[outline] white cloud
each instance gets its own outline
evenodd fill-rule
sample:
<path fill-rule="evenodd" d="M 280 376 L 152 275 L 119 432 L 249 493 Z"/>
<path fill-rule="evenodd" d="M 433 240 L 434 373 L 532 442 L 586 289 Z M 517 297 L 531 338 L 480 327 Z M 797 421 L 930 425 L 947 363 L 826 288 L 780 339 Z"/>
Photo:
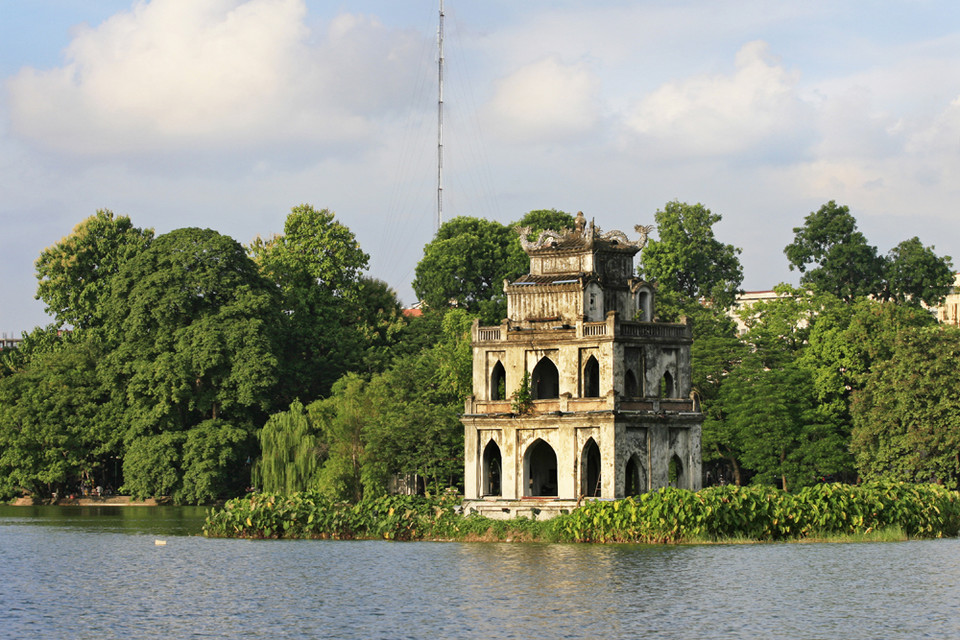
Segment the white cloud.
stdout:
<path fill-rule="evenodd" d="M 736 72 L 731 75 L 704 75 L 666 84 L 641 100 L 627 120 L 628 127 L 641 136 L 642 141 L 655 145 L 657 152 L 680 156 L 729 156 L 743 154 L 768 156 L 774 147 L 787 148 L 789 153 L 796 153 L 795 146 L 804 146 L 809 138 L 813 108 L 799 97 L 797 89 L 799 74 L 786 70 L 770 57 L 768 45 L 760 40 L 745 44 L 736 55 Z"/>
<path fill-rule="evenodd" d="M 368 17 L 343 14 L 331 21 L 326 34 L 313 35 L 305 24 L 306 10 L 302 0 L 155 0 L 140 3 L 97 26 L 79 29 L 65 52 L 65 65 L 45 71 L 26 67 L 8 81 L 8 101 L 13 132 L 55 150 L 76 153 L 121 153 L 218 146 L 232 148 L 306 141 L 338 143 L 373 139 L 374 128 L 370 115 L 391 108 L 415 65 L 408 60 L 418 49 L 419 38 L 411 33 L 388 29 Z"/>
<path fill-rule="evenodd" d="M 858 101 L 852 106 L 840 98 L 827 111 L 833 118 L 825 117 L 824 128 L 834 137 L 845 142 L 822 145 L 817 160 L 798 168 L 797 181 L 810 195 L 819 194 L 847 202 L 870 215 L 922 215 L 929 218 L 955 219 L 955 208 L 942 206 L 945 197 L 955 199 L 960 193 L 954 177 L 960 172 L 960 97 L 945 105 L 939 114 L 931 118 L 908 116 L 870 116 L 867 106 Z"/>
<path fill-rule="evenodd" d="M 486 110 L 486 118 L 496 132 L 502 137 L 520 142 L 556 142 L 576 140 L 596 129 L 600 116 L 598 96 L 599 83 L 584 64 L 567 65 L 562 63 L 554 56 L 524 66 L 496 84 L 495 94 Z"/>

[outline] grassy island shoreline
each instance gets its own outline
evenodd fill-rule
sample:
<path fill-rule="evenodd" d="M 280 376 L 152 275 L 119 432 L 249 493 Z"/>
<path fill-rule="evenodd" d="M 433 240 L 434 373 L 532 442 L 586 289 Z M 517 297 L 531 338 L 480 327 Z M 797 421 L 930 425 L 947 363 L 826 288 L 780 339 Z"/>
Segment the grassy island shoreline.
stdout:
<path fill-rule="evenodd" d="M 446 495 L 437 497 L 385 496 L 354 503 L 334 501 L 317 492 L 302 492 L 289 495 L 253 494 L 228 501 L 220 508 L 209 510 L 203 529 L 203 536 L 263 539 L 358 539 L 535 542 L 646 543 L 666 544 L 731 542 L 890 540 L 913 538 L 956 537 L 960 531 L 960 493 L 934 484 L 884 483 L 815 485 L 793 494 L 762 486 L 714 486 L 698 492 L 669 488 L 617 501 L 590 501 L 570 513 L 547 520 L 526 519 L 494 520 L 474 514 L 461 514 L 460 496 Z"/>

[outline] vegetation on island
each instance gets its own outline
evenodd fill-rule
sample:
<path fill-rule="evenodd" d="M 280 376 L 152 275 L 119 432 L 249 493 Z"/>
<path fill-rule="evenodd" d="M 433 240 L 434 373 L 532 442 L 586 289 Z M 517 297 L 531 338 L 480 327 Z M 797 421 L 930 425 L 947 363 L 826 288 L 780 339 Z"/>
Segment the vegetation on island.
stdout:
<path fill-rule="evenodd" d="M 258 494 L 229 501 L 222 508 L 209 512 L 202 531 L 207 537 L 314 539 L 350 539 L 670 543 L 750 541 L 797 541 L 880 534 L 889 539 L 952 537 L 960 532 L 960 493 L 934 484 L 870 483 L 854 486 L 835 483 L 809 486 L 794 494 L 764 485 L 741 487 L 731 485 L 710 487 L 696 492 L 671 487 L 616 501 L 589 501 L 574 511 L 549 519 L 523 518 L 495 520 L 476 514 L 461 514 L 459 497 L 454 493 L 434 498 L 413 496 L 383 496 L 354 503 L 333 500 L 319 491 L 288 494 Z"/>
<path fill-rule="evenodd" d="M 454 512 L 450 503 L 387 496 L 391 478 L 416 478 L 432 496 L 462 490 L 463 429 L 457 417 L 471 391 L 470 324 L 497 324 L 506 313 L 502 282 L 525 273 L 529 265 L 514 228 L 572 229 L 574 217 L 556 209 L 531 211 L 512 224 L 461 216 L 445 223 L 425 248 L 412 286 L 423 303 L 420 315 L 404 315 L 396 295 L 386 284 L 366 276 L 368 259 L 351 232 L 331 211 L 301 204 L 289 212 L 283 234 L 244 245 L 213 230 L 189 228 L 158 235 L 108 211 L 98 211 L 37 259 L 38 292 L 54 322 L 25 334 L 20 349 L 0 351 L 0 500 L 27 493 L 41 499 L 75 493 L 82 485 L 194 504 L 233 498 L 223 513 L 240 513 L 258 504 L 308 501 L 351 523 L 345 510 L 369 508 L 377 514 Z M 784 254 L 801 275 L 799 289 L 781 284 L 778 297 L 739 311 L 747 331 L 740 336 L 728 312 L 744 278 L 738 248 L 717 239 L 714 228 L 723 218 L 703 206 L 673 201 L 654 214 L 657 231 L 640 257 L 638 276 L 656 283 L 658 319 L 693 323 L 693 383 L 704 409 L 703 454 L 707 489 L 693 497 L 660 492 L 613 503 L 592 503 L 548 526 L 653 513 L 653 506 L 696 511 L 713 503 L 768 511 L 818 491 L 868 491 L 850 484 L 861 481 L 899 487 L 898 501 L 911 490 L 936 507 L 960 479 L 960 387 L 954 374 L 960 364 L 960 329 L 940 326 L 922 304 L 937 304 L 952 288 L 951 260 L 911 237 L 882 255 L 858 230 L 849 209 L 831 201 L 805 218 Z M 629 535 L 612 526 L 597 533 L 556 534 L 556 539 L 675 539 L 656 528 Z M 929 535 L 905 521 L 879 521 L 864 528 L 897 526 L 910 535 Z M 731 533 L 685 530 L 678 540 Z M 800 528 L 811 534 L 832 529 L 816 522 Z M 509 532 L 512 525 L 486 523 L 486 530 Z M 258 526 L 259 535 L 279 535 L 274 525 Z M 507 390 L 522 410 L 524 395 Z M 262 494 L 240 499 L 252 486 Z M 363 536 L 382 537 L 376 526 Z M 450 537 L 437 529 L 427 537 Z"/>

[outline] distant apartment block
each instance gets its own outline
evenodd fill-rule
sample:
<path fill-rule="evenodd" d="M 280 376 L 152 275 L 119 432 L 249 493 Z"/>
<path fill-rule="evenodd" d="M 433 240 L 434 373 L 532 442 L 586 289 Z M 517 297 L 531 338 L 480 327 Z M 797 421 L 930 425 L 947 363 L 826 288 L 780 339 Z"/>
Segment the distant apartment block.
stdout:
<path fill-rule="evenodd" d="M 743 292 L 736 297 L 735 305 L 727 311 L 727 315 L 736 322 L 738 335 L 746 334 L 747 326 L 739 314 L 741 309 L 750 307 L 757 302 L 764 302 L 774 300 L 779 296 L 774 290 L 764 290 L 762 291 L 747 291 Z"/>
<path fill-rule="evenodd" d="M 17 348 L 22 340 L 22 338 L 13 336 L 3 332 L 0 336 L 0 350 L 9 349 L 13 349 Z"/>
<path fill-rule="evenodd" d="M 951 326 L 960 327 L 960 315 L 958 315 L 958 308 L 960 308 L 960 272 L 955 275 L 954 286 L 952 292 L 947 296 L 942 305 L 935 308 L 936 316 L 938 320 L 941 324 L 946 324 Z"/>

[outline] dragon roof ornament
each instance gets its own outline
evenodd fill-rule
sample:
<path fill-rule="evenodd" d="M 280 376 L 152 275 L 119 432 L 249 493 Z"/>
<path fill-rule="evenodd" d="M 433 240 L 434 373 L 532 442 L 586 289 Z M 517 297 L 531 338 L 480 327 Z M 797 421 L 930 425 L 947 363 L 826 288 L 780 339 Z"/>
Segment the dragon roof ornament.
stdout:
<path fill-rule="evenodd" d="M 634 248 L 639 251 L 646 245 L 649 234 L 655 227 L 654 225 L 635 225 L 634 230 L 641 236 L 637 241 L 631 241 L 624 232 L 617 230 L 604 232 L 591 221 L 588 226 L 582 212 L 578 212 L 575 221 L 575 229 L 565 229 L 560 232 L 553 230 L 542 230 L 535 241 L 531 241 L 527 238 L 532 231 L 531 226 L 518 226 L 514 229 L 519 235 L 522 248 L 527 252 L 535 251 L 546 248 L 559 247 L 565 243 L 575 240 L 581 246 L 592 247 L 596 241 L 620 245 L 624 248 Z"/>

